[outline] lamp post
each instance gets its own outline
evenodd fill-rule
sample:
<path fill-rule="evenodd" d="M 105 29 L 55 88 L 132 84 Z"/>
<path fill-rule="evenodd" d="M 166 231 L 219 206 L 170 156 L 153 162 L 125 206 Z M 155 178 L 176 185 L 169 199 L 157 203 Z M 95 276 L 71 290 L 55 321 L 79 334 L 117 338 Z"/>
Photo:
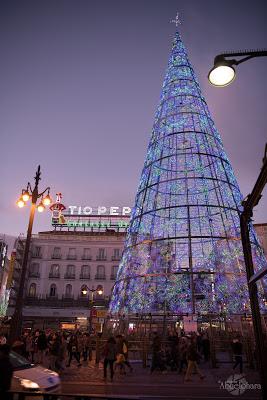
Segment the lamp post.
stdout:
<path fill-rule="evenodd" d="M 98 295 L 102 295 L 103 293 L 103 287 L 100 285 L 99 284 L 95 290 L 93 286 L 91 289 L 87 286 L 83 286 L 81 292 L 83 296 L 86 296 L 88 292 L 90 292 L 92 293 L 91 306 L 91 310 L 92 310 L 94 302 L 94 294 L 96 291 Z M 90 313 L 90 320 L 89 333 L 91 333 L 92 329 L 92 317 Z"/>
<path fill-rule="evenodd" d="M 50 187 L 48 187 L 43 191 L 39 194 L 38 185 L 41 178 L 41 174 L 40 165 L 39 165 L 36 172 L 35 178 L 35 185 L 33 190 L 30 183 L 28 182 L 26 189 L 22 189 L 21 195 L 17 202 L 17 206 L 21 208 L 25 206 L 27 201 L 31 199 L 31 206 L 28 227 L 26 240 L 21 271 L 21 275 L 19 284 L 19 288 L 17 294 L 14 313 L 12 318 L 10 330 L 10 342 L 14 341 L 21 333 L 22 321 L 22 315 L 23 303 L 24 291 L 28 259 L 34 218 L 36 207 L 39 212 L 43 212 L 45 210 L 45 206 L 48 206 L 52 200 L 50 196 Z M 40 197 L 42 199 L 37 206 L 37 202 Z"/>
<path fill-rule="evenodd" d="M 267 367 L 266 352 L 263 335 L 260 310 L 258 296 L 257 282 L 267 273 L 267 267 L 254 274 L 254 270 L 250 239 L 249 232 L 249 228 L 253 214 L 253 209 L 258 203 L 261 197 L 261 194 L 267 182 L 267 146 L 266 144 L 262 167 L 252 192 L 242 201 L 243 210 L 240 214 L 240 223 L 241 235 L 247 279 L 252 318 L 255 340 L 258 361 L 261 381 L 262 398 L 267 399 Z M 223 87 L 228 85 L 234 80 L 236 72 L 233 66 L 241 63 L 256 57 L 262 57 L 267 56 L 267 50 L 254 50 L 248 51 L 219 54 L 214 58 L 214 67 L 209 71 L 208 78 L 211 84 L 218 87 Z M 227 61 L 226 57 L 245 57 L 238 60 L 232 59 Z"/>

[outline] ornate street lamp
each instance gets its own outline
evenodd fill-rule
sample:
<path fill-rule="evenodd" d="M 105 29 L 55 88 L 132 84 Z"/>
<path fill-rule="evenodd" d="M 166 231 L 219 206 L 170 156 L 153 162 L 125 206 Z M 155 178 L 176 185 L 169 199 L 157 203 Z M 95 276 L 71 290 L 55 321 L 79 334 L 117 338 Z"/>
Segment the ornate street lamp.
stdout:
<path fill-rule="evenodd" d="M 94 294 L 96 293 L 101 296 L 103 293 L 103 289 L 102 285 L 98 285 L 96 289 L 93 286 L 91 289 L 86 285 L 84 285 L 81 290 L 81 292 L 82 296 L 86 296 L 88 292 L 91 292 L 92 294 L 92 299 L 90 300 L 91 304 L 91 311 L 92 311 L 94 303 Z M 92 329 L 92 314 L 90 311 L 89 328 L 89 333 L 91 333 Z"/>
<path fill-rule="evenodd" d="M 38 185 L 41 178 L 40 164 L 35 174 L 35 185 L 33 190 L 30 183 L 28 183 L 26 189 L 23 189 L 20 197 L 17 202 L 17 206 L 21 208 L 25 206 L 27 201 L 31 199 L 31 206 L 26 240 L 21 271 L 21 275 L 20 280 L 16 301 L 14 313 L 12 319 L 10 331 L 10 342 L 14 341 L 21 333 L 22 321 L 22 315 L 23 303 L 24 291 L 28 259 L 34 218 L 36 207 L 39 212 L 43 212 L 45 210 L 45 206 L 51 204 L 52 200 L 50 196 L 50 187 L 48 187 L 43 191 L 40 194 L 38 190 Z M 42 199 L 41 200 L 37 206 L 38 199 Z"/>

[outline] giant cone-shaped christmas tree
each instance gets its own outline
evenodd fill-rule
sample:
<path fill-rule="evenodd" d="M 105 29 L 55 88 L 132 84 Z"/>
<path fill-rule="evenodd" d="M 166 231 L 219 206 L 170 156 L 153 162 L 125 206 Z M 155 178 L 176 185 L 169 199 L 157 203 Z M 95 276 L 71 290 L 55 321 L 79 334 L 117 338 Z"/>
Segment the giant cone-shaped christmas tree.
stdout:
<path fill-rule="evenodd" d="M 125 248 L 113 291 L 110 307 L 111 313 L 154 312 L 190 313 L 205 312 L 213 312 L 242 313 L 249 310 L 248 294 L 240 233 L 239 215 L 241 208 L 242 197 L 230 163 L 224 150 L 222 141 L 212 119 L 184 46 L 178 33 L 176 33 L 161 94 L 160 103 L 156 113 L 154 125 L 126 239 Z M 258 243 L 253 227 L 251 225 L 251 240 L 255 270 L 265 266 L 266 260 Z M 263 286 L 261 285 L 260 303 L 263 308 Z"/>

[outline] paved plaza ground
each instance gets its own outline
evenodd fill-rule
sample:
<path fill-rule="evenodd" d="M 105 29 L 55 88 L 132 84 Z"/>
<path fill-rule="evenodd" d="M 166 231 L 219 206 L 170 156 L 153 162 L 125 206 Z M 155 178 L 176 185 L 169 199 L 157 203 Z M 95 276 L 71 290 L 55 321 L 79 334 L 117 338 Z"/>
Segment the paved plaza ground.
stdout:
<path fill-rule="evenodd" d="M 72 363 L 71 367 L 67 368 L 62 374 L 62 389 L 63 393 L 67 393 L 105 395 L 112 395 L 116 398 L 125 397 L 136 399 L 189 399 L 226 399 L 239 397 L 243 399 L 260 399 L 260 389 L 248 389 L 242 394 L 237 393 L 231 394 L 221 386 L 233 372 L 230 364 L 223 364 L 217 368 L 213 369 L 208 365 L 203 363 L 199 366 L 205 375 L 205 379 L 202 382 L 197 375 L 192 375 L 192 382 L 184 382 L 184 374 L 168 371 L 167 373 L 163 373 L 156 371 L 151 374 L 149 367 L 144 369 L 141 362 L 133 362 L 134 371 L 121 376 L 117 371 L 112 383 L 108 377 L 106 382 L 103 378 L 103 366 L 100 362 L 99 367 L 93 362 L 84 362 L 82 366 L 78 367 L 76 362 Z M 245 368 L 244 372 L 246 380 L 251 384 L 259 383 L 259 378 L 255 371 Z"/>

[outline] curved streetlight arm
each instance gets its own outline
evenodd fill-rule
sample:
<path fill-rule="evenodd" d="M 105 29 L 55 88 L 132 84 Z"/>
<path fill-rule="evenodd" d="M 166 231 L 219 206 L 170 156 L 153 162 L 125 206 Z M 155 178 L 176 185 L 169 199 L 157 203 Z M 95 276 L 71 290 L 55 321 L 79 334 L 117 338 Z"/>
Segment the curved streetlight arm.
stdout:
<path fill-rule="evenodd" d="M 263 57 L 267 56 L 267 50 L 263 49 L 264 50 L 251 50 L 234 52 L 222 53 L 217 55 L 214 59 L 214 66 L 221 63 L 221 62 L 226 60 L 226 58 L 231 57 L 239 57 L 246 56 L 240 60 L 237 60 L 233 59 L 227 60 L 230 64 L 234 65 L 238 65 L 250 59 L 258 57 Z"/>

